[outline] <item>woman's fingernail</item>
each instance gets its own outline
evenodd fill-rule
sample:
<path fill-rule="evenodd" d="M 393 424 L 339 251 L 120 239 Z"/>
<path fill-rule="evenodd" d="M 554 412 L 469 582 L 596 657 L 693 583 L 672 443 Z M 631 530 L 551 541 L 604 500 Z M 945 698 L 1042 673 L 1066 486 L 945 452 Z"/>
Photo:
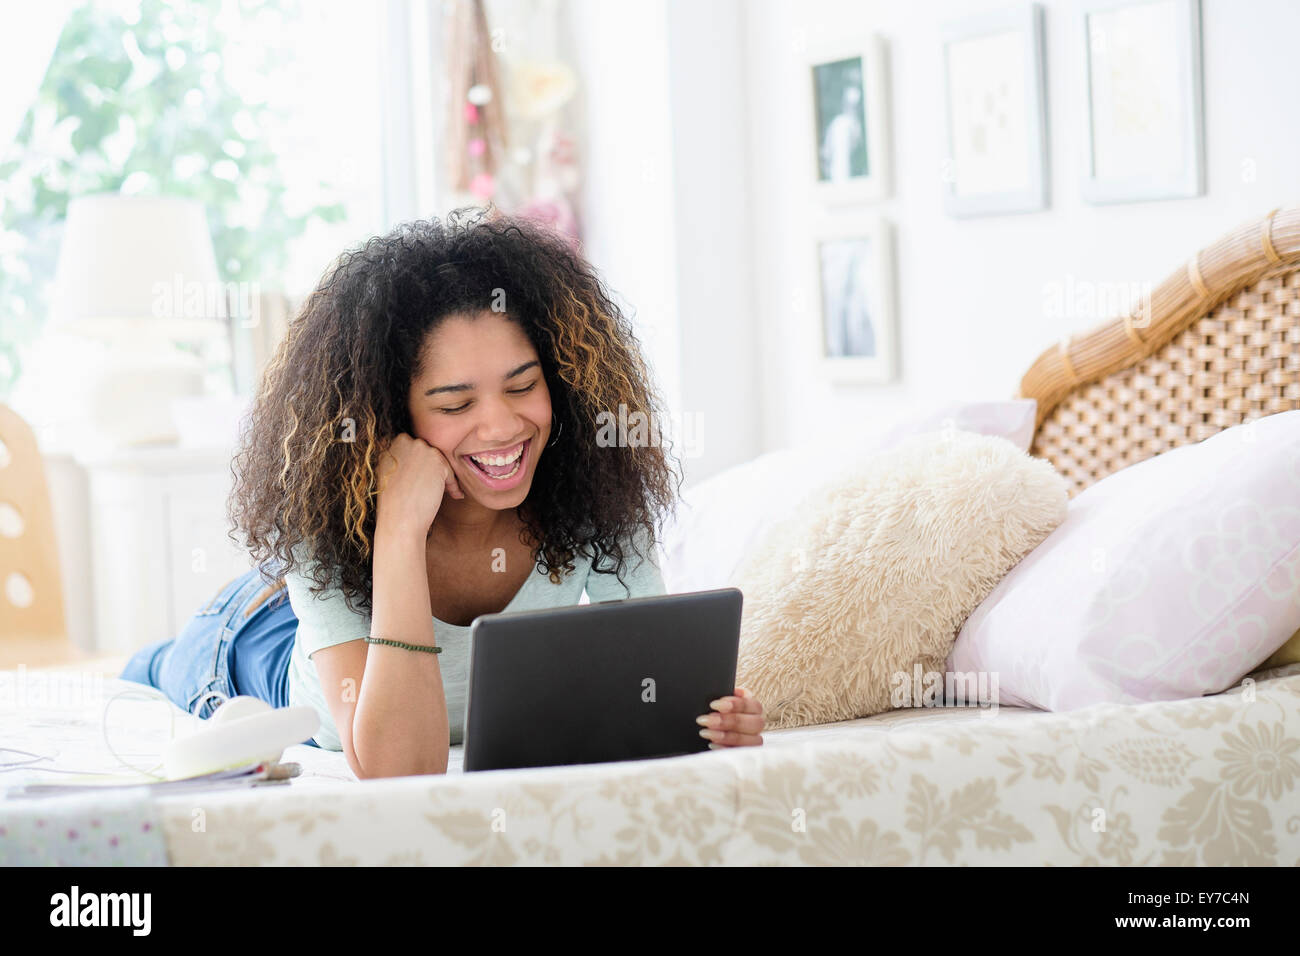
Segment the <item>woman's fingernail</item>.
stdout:
<path fill-rule="evenodd" d="M 732 706 L 731 701 L 724 699 L 716 699 L 718 700 L 711 701 L 709 706 L 713 709 L 721 711 L 730 711 Z"/>
<path fill-rule="evenodd" d="M 702 715 L 696 718 L 698 724 L 705 727 L 716 726 L 720 721 L 720 716 L 715 714 L 713 715 Z"/>
<path fill-rule="evenodd" d="M 721 745 L 714 743 L 710 743 L 708 746 L 710 750 L 716 750 L 725 749 Z"/>
<path fill-rule="evenodd" d="M 723 738 L 724 734 L 720 732 L 712 730 L 703 729 L 699 731 L 700 736 L 711 741 L 717 741 Z"/>

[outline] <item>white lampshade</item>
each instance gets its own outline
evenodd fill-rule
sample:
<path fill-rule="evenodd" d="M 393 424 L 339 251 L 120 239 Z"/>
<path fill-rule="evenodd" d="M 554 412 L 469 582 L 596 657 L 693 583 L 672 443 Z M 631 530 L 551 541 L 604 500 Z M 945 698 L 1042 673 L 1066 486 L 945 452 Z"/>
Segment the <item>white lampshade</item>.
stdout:
<path fill-rule="evenodd" d="M 52 329 L 107 338 L 144 336 L 181 341 L 206 339 L 226 332 L 227 309 L 203 206 L 194 200 L 99 194 L 71 199 L 56 271 L 50 320 Z"/>

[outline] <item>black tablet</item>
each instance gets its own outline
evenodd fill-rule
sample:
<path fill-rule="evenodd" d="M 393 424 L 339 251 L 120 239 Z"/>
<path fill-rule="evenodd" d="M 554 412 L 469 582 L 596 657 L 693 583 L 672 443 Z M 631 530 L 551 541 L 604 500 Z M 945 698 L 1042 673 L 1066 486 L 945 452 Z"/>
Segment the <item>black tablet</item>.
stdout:
<path fill-rule="evenodd" d="M 472 624 L 463 745 L 463 771 L 473 771 L 633 760 L 693 753 L 708 749 L 695 718 L 710 712 L 709 703 L 734 691 L 743 594 L 735 587 L 707 591 L 637 598 L 568 607 L 479 616 Z"/>

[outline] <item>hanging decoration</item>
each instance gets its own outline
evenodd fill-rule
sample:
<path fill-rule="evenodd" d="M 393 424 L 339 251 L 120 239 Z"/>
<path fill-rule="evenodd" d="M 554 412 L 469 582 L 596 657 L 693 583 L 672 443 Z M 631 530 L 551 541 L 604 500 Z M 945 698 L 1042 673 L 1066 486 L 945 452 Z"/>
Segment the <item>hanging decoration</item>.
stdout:
<path fill-rule="evenodd" d="M 450 109 L 445 128 L 447 148 L 447 169 L 451 191 L 461 195 L 468 193 L 484 203 L 498 199 L 498 169 L 501 157 L 508 145 L 497 59 L 492 47 L 483 0 L 456 0 L 448 6 L 449 15 L 445 35 L 449 77 Z"/>
<path fill-rule="evenodd" d="M 568 111 L 578 92 L 578 75 L 559 56 L 560 11 L 554 0 L 494 0 L 490 28 L 486 0 L 453 0 L 447 5 L 451 107 L 448 125 L 449 177 L 454 203 L 492 204 L 498 209 L 545 223 L 578 243 L 581 234 L 576 208 L 581 182 L 578 143 Z"/>

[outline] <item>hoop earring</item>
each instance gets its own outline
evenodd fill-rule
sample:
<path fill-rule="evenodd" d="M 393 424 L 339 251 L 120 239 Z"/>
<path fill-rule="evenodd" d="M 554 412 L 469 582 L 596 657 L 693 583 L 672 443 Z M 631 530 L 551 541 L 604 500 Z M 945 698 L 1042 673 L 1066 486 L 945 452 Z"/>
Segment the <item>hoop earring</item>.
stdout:
<path fill-rule="evenodd" d="M 551 440 L 546 447 L 553 447 L 557 442 L 563 428 L 563 422 L 559 422 L 559 426 Z M 553 416 L 553 421 L 555 420 Z"/>

